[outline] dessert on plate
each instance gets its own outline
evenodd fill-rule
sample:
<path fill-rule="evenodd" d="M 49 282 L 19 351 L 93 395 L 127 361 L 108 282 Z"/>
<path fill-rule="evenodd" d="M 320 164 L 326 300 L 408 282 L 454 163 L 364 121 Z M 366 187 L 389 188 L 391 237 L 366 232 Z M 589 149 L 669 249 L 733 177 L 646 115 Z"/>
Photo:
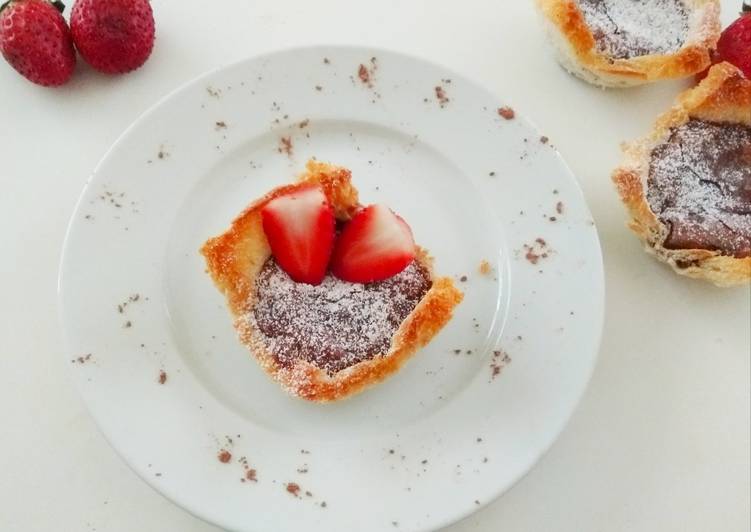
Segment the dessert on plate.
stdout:
<path fill-rule="evenodd" d="M 216 286 L 225 294 L 241 342 L 247 346 L 263 368 L 291 394 L 310 401 L 325 402 L 345 398 L 385 379 L 400 369 L 403 364 L 442 329 L 463 297 L 450 278 L 435 276 L 430 255 L 414 243 L 411 230 L 404 220 L 383 205 L 361 206 L 348 169 L 311 160 L 297 183 L 277 188 L 251 204 L 224 233 L 207 241 L 201 250 Z"/>
<path fill-rule="evenodd" d="M 710 55 L 720 35 L 719 0 L 535 0 L 562 66 L 571 73 L 593 84 L 605 87 L 627 87 L 665 79 L 686 77 L 701 72 L 711 64 Z"/>
<path fill-rule="evenodd" d="M 711 68 L 707 76 L 698 86 L 683 93 L 673 108 L 659 118 L 652 132 L 644 138 L 624 146 L 625 160 L 612 176 L 619 193 L 631 216 L 630 227 L 645 242 L 646 248 L 680 274 L 711 281 L 720 286 L 726 286 L 748 283 L 751 278 L 751 82 L 734 65 L 721 63 Z"/>

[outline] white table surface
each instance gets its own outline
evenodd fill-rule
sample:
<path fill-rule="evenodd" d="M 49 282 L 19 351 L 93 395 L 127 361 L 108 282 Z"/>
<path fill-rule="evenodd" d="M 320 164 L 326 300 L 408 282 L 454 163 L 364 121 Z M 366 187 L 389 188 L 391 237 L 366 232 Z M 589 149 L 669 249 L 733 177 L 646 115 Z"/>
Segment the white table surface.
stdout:
<path fill-rule="evenodd" d="M 502 94 L 549 136 L 578 175 L 594 214 L 604 248 L 607 288 L 607 316 L 599 363 L 586 395 L 562 437 L 536 468 L 504 497 L 448 530 L 453 531 L 746 531 L 750 530 L 750 409 L 751 293 L 748 288 L 724 290 L 678 277 L 643 253 L 624 225 L 625 215 L 608 176 L 619 160 L 619 142 L 643 134 L 685 83 L 669 83 L 627 91 L 605 92 L 576 81 L 561 70 L 551 57 L 529 0 L 382 0 L 371 2 L 332 0 L 221 0 L 153 0 L 158 36 L 153 56 L 140 71 L 118 78 L 103 77 L 79 62 L 75 78 L 64 88 L 53 90 L 30 85 L 5 64 L 0 64 L 0 251 L 0 531 L 160 531 L 203 532 L 218 531 L 165 500 L 132 473 L 101 436 L 73 387 L 57 321 L 57 272 L 66 224 L 85 181 L 104 152 L 133 120 L 166 93 L 203 72 L 252 55 L 292 46 L 326 43 L 360 44 L 399 50 L 443 64 Z M 734 18 L 741 0 L 722 1 L 725 22 Z"/>

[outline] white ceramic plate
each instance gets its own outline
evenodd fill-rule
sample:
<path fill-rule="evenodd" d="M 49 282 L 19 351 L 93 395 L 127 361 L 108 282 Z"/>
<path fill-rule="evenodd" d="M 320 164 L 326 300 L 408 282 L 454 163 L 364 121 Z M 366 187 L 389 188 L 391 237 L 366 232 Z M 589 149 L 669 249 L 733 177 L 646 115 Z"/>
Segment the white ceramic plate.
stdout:
<path fill-rule="evenodd" d="M 429 530 L 454 522 L 495 498 L 529 470 L 559 434 L 583 392 L 595 362 L 603 318 L 603 271 L 597 234 L 578 184 L 553 147 L 521 115 L 507 121 L 497 110 L 509 103 L 440 67 L 394 53 L 353 48 L 309 48 L 256 58 L 213 72 L 181 88 L 142 116 L 104 157 L 84 191 L 70 225 L 60 275 L 61 317 L 76 379 L 89 408 L 110 442 L 138 474 L 162 493 L 196 515 L 232 530 Z M 205 273 L 198 249 L 207 238 L 222 232 L 249 201 L 296 176 L 311 156 L 350 167 L 364 203 L 385 202 L 409 221 L 418 242 L 433 252 L 438 273 L 454 276 L 467 297 L 443 332 L 392 379 L 348 401 L 327 405 L 309 404 L 284 394 L 262 371 L 236 339 L 224 301 Z M 484 276 L 477 268 L 486 259 L 493 270 Z M 227 464 L 217 459 L 222 450 L 232 455 Z M 290 482 L 301 487 L 297 497 L 287 489 Z M 247 469 L 255 469 L 257 481 L 246 480 Z"/>

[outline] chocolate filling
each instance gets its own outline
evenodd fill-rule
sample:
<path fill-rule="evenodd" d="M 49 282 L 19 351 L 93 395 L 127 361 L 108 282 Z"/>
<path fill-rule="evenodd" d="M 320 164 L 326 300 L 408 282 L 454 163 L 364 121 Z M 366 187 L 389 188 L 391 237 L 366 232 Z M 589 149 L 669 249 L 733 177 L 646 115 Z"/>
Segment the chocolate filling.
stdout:
<path fill-rule="evenodd" d="M 706 249 L 741 258 L 751 256 L 751 127 L 735 124 L 725 124 L 691 120 L 685 124 L 673 129 L 665 142 L 653 150 L 650 164 L 647 197 L 650 207 L 670 230 L 663 246 L 669 249 Z"/>
<path fill-rule="evenodd" d="M 307 360 L 331 375 L 358 363 L 388 352 L 395 332 L 432 286 L 428 271 L 415 261 L 402 272 L 386 281 L 364 285 L 344 282 L 330 275 L 318 286 L 296 283 L 270 257 L 261 270 L 256 283 L 256 302 L 250 319 L 265 338 L 267 345 L 280 365 L 288 367 L 298 360 Z"/>
<path fill-rule="evenodd" d="M 595 38 L 597 51 L 615 59 L 627 59 L 646 55 L 674 53 L 681 48 L 687 39 L 689 27 L 689 11 L 682 0 L 578 0 L 578 5 L 590 30 Z"/>

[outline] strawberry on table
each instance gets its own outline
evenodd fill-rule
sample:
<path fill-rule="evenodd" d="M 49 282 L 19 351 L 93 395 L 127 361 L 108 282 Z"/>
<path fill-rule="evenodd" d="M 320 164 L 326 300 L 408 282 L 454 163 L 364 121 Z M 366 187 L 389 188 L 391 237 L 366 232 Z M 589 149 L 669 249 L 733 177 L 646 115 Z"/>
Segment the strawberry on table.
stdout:
<path fill-rule="evenodd" d="M 746 77 L 751 78 L 751 2 L 747 1 L 743 5 L 743 12 L 740 17 L 727 28 L 723 32 L 717 44 L 717 53 L 720 59 L 732 63 L 742 71 Z"/>
<path fill-rule="evenodd" d="M 333 274 L 343 280 L 351 282 L 367 283 L 385 280 L 401 272 L 415 259 L 416 249 L 411 230 L 404 220 L 383 205 L 372 205 L 359 211 L 344 228 L 337 240 L 332 257 L 331 268 Z"/>
<path fill-rule="evenodd" d="M 3 56 L 13 68 L 30 81 L 43 86 L 60 86 L 69 80 L 74 70 L 76 58 L 69 28 L 61 14 L 64 6 L 61 2 L 51 2 L 47 0 L 10 0 L 0 5 L 0 50 Z"/>
<path fill-rule="evenodd" d="M 325 277 L 334 242 L 335 232 L 335 220 L 333 210 L 322 190 L 319 186 L 312 185 L 300 188 L 276 198 L 265 205 L 261 212 L 263 228 L 270 245 L 272 254 L 279 265 L 294 281 L 315 285 L 320 284 Z"/>
<path fill-rule="evenodd" d="M 71 31 L 76 47 L 84 60 L 97 70 L 109 74 L 117 74 L 126 73 L 136 69 L 143 65 L 152 52 L 155 35 L 153 13 L 148 0 L 76 0 L 71 13 Z"/>

